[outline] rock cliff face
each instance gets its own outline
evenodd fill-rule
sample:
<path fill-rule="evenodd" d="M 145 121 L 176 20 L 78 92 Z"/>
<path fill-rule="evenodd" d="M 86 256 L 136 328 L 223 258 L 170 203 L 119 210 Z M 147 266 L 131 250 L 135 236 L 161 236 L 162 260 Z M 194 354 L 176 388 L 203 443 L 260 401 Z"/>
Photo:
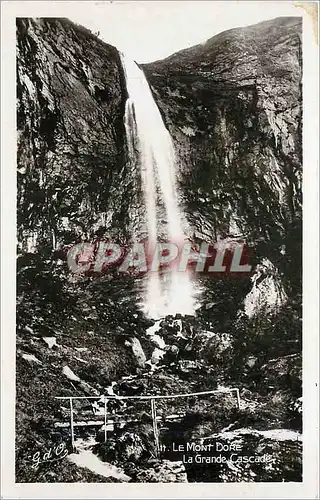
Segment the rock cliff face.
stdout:
<path fill-rule="evenodd" d="M 24 250 L 44 245 L 55 248 L 62 244 L 96 236 L 107 228 L 125 232 L 130 186 L 128 182 L 125 154 L 123 115 L 126 93 L 119 54 L 116 48 L 104 43 L 86 29 L 75 25 L 66 19 L 17 19 L 17 77 L 18 173 L 18 239 Z"/>
<path fill-rule="evenodd" d="M 300 285 L 301 197 L 301 127 L 302 123 L 301 86 L 301 18 L 278 18 L 252 26 L 226 31 L 197 46 L 179 52 L 165 59 L 143 66 L 156 100 L 174 140 L 180 159 L 180 184 L 183 203 L 196 236 L 206 239 L 214 239 L 218 237 L 243 235 L 254 244 L 257 258 L 267 257 L 289 277 L 288 283 L 296 292 Z"/>

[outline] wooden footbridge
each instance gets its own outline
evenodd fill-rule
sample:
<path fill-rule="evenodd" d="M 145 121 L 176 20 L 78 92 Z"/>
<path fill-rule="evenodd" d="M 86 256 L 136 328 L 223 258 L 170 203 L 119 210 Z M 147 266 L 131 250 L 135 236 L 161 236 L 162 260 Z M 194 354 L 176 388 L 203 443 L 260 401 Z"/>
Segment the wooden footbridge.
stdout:
<path fill-rule="evenodd" d="M 69 409 L 70 416 L 69 421 L 63 422 L 56 422 L 55 427 L 60 428 L 69 427 L 71 432 L 71 444 L 74 449 L 75 438 L 74 431 L 76 427 L 103 427 L 104 433 L 104 441 L 107 442 L 107 428 L 113 429 L 115 424 L 122 425 L 129 423 L 142 421 L 142 418 L 125 419 L 124 414 L 116 415 L 107 409 L 108 403 L 113 400 L 126 404 L 125 402 L 150 401 L 150 412 L 152 420 L 154 436 L 157 454 L 158 456 L 160 449 L 158 423 L 160 421 L 173 421 L 185 416 L 185 412 L 177 412 L 163 416 L 157 416 L 156 402 L 160 400 L 169 400 L 219 394 L 234 394 L 236 398 L 238 408 L 240 408 L 240 396 L 238 388 L 223 388 L 214 390 L 200 392 L 169 395 L 123 396 L 114 395 L 90 396 L 59 396 L 54 399 L 69 402 Z M 103 404 L 102 411 L 93 410 L 95 405 L 91 404 L 91 416 L 100 417 L 99 419 L 94 418 L 75 421 L 74 416 L 77 412 L 74 408 L 74 402 L 78 400 L 98 401 Z"/>

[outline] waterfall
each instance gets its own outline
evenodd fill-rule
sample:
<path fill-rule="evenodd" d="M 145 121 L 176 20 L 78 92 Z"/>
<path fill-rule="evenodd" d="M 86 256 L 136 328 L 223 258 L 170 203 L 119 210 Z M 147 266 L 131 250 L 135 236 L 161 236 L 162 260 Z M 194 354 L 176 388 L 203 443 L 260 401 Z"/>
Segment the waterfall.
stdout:
<path fill-rule="evenodd" d="M 181 244 L 185 239 L 182 223 L 182 215 L 178 202 L 176 183 L 176 169 L 175 152 L 170 134 L 165 126 L 158 108 L 155 102 L 149 85 L 143 72 L 136 63 L 122 54 L 122 62 L 125 74 L 128 95 L 125 111 L 125 125 L 129 156 L 134 161 L 137 157 L 141 170 L 141 178 L 146 210 L 146 218 L 149 248 L 153 248 L 159 237 L 163 237 L 163 228 L 161 224 L 165 216 L 166 226 L 166 238 L 172 243 Z M 146 313 L 155 319 L 170 314 L 180 313 L 185 314 L 193 314 L 195 306 L 195 295 L 191 281 L 187 272 L 176 272 L 169 269 L 166 273 L 149 272 L 145 301 L 143 306 Z"/>

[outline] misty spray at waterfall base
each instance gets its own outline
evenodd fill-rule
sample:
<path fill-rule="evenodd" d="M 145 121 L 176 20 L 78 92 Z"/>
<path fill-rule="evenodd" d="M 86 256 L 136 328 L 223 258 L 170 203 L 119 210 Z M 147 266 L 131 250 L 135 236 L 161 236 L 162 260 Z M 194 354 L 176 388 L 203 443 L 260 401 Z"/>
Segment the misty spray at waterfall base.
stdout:
<path fill-rule="evenodd" d="M 146 210 L 146 222 L 149 249 L 151 253 L 157 243 L 162 237 L 177 244 L 182 244 L 186 239 L 184 231 L 186 224 L 185 218 L 179 204 L 177 186 L 176 161 L 173 143 L 169 132 L 166 128 L 143 71 L 138 67 L 137 63 L 122 54 L 122 62 L 124 70 L 128 95 L 125 111 L 125 126 L 129 157 L 132 162 L 139 165 L 141 170 L 141 180 Z M 169 269 L 165 271 L 153 272 L 148 275 L 143 309 L 147 315 L 155 319 L 171 314 L 193 314 L 196 306 L 196 292 L 188 272 L 179 272 Z"/>

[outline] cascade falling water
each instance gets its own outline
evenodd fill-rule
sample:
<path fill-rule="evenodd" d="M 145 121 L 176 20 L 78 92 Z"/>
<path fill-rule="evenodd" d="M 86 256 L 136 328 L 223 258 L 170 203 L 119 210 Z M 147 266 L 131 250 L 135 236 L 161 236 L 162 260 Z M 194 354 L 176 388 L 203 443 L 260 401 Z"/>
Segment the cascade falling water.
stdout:
<path fill-rule="evenodd" d="M 148 240 L 151 249 L 157 241 L 160 229 L 159 218 L 163 219 L 163 211 L 165 212 L 166 222 L 167 238 L 170 242 L 181 244 L 185 238 L 182 226 L 182 216 L 178 203 L 176 187 L 175 160 L 175 153 L 171 137 L 163 122 L 160 112 L 155 102 L 149 85 L 143 72 L 136 63 L 122 54 L 122 62 L 125 74 L 128 95 L 125 111 L 125 125 L 129 154 L 132 160 L 138 155 L 141 172 L 142 187 L 144 194 L 146 209 Z M 176 313 L 193 314 L 195 307 L 195 295 L 191 281 L 187 272 L 177 272 L 170 270 L 166 273 L 148 272 L 148 281 L 144 307 L 145 312 L 153 318 L 157 318 Z"/>

